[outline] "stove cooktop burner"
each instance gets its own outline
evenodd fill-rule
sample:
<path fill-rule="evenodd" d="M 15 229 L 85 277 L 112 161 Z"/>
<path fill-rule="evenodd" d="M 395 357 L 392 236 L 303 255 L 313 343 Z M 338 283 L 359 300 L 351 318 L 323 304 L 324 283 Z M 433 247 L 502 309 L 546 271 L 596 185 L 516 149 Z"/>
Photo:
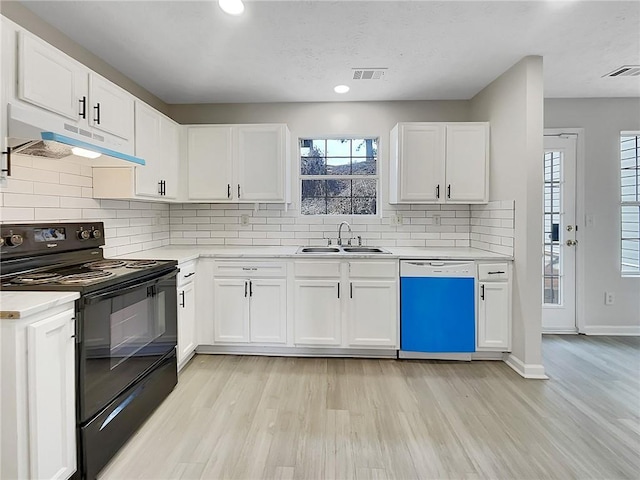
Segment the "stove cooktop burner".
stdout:
<path fill-rule="evenodd" d="M 98 270 L 119 268 L 124 266 L 127 262 L 123 260 L 99 260 L 101 261 L 90 262 L 83 265 L 83 267 L 89 268 L 93 270 Z"/>
<path fill-rule="evenodd" d="M 33 285 L 44 284 L 57 281 L 62 276 L 56 273 L 34 273 L 17 277 L 13 279 L 13 283 L 24 285 Z"/>
<path fill-rule="evenodd" d="M 151 260 L 139 260 L 135 261 L 131 261 L 127 262 L 126 268 L 138 269 L 142 269 L 154 266 L 159 263 L 157 262 L 159 261 Z"/>
<path fill-rule="evenodd" d="M 56 280 L 57 283 L 62 284 L 79 284 L 88 283 L 98 279 L 104 278 L 113 275 L 113 272 L 106 271 L 96 270 L 98 271 L 93 271 L 82 273 L 67 275 Z"/>

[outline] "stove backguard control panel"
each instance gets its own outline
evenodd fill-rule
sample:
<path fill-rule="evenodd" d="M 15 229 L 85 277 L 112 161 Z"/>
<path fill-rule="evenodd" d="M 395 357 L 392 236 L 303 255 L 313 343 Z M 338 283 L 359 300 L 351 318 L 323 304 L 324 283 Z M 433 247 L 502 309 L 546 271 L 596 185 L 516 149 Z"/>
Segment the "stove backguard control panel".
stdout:
<path fill-rule="evenodd" d="M 81 249 L 98 247 L 104 244 L 103 232 L 104 228 L 102 222 L 91 222 L 87 223 L 26 224 L 0 224 L 0 254 L 6 258 L 57 252 L 71 251 Z"/>

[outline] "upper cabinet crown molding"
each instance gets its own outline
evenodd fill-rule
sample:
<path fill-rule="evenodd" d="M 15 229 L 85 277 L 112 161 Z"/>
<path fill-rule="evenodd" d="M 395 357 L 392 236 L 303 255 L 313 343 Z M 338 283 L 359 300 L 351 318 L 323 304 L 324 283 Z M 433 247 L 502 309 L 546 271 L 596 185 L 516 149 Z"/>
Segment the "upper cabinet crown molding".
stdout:
<path fill-rule="evenodd" d="M 240 124 L 236 125 L 190 125 L 187 132 L 188 166 L 188 200 L 243 203 L 241 202 L 290 203 L 290 135 L 288 127 L 284 124 Z"/>
<path fill-rule="evenodd" d="M 440 123 L 413 122 L 409 123 L 398 123 L 392 130 L 390 136 L 390 204 L 415 203 L 421 204 L 440 203 L 487 203 L 489 188 L 489 124 L 485 122 L 461 123 Z"/>

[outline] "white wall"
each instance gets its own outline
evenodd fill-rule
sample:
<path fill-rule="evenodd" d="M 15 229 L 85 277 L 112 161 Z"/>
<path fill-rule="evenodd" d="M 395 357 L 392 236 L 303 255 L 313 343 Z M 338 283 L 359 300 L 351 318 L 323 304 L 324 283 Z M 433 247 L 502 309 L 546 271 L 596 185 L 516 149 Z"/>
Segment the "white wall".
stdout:
<path fill-rule="evenodd" d="M 0 193 L 0 221 L 4 223 L 22 223 L 74 221 L 103 221 L 105 226 L 105 256 L 126 255 L 145 249 L 169 245 L 169 205 L 160 203 L 92 199 L 92 170 L 89 166 L 55 160 L 21 155 L 12 155 L 12 174 L 7 181 L 7 185 Z"/>
<path fill-rule="evenodd" d="M 543 155 L 543 88 L 542 57 L 526 57 L 490 84 L 471 100 L 471 120 L 491 122 L 491 135 L 490 200 L 514 199 L 516 212 L 514 245 L 515 251 L 513 297 L 513 360 L 527 375 L 543 375 L 541 344 L 542 264 L 541 260 L 542 216 L 542 176 L 541 159 Z"/>
<path fill-rule="evenodd" d="M 584 258 L 583 263 L 578 265 L 578 281 L 582 283 L 578 300 L 582 317 L 579 321 L 584 333 L 603 334 L 640 334 L 640 278 L 620 277 L 620 172 L 619 135 L 622 130 L 640 131 L 640 98 L 598 98 L 594 99 L 545 99 L 544 128 L 584 128 L 584 164 L 579 166 L 584 171 L 584 184 L 578 186 L 578 198 L 584 198 L 582 212 L 593 217 L 593 225 L 586 225 L 585 218 L 578 218 L 580 258 Z M 604 305 L 604 291 L 615 292 L 615 305 Z"/>

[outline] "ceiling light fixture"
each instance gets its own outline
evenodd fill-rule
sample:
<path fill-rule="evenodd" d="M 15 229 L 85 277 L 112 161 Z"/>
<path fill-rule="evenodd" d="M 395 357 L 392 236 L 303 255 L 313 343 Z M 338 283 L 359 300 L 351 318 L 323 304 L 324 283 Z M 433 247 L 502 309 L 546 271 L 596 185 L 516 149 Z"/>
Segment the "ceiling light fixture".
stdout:
<path fill-rule="evenodd" d="M 350 87 L 346 85 L 336 85 L 338 86 L 334 87 L 334 91 L 339 94 L 343 94 L 348 92 L 350 89 Z"/>
<path fill-rule="evenodd" d="M 86 158 L 93 159 L 97 158 L 101 156 L 101 153 L 96 152 L 78 147 L 73 147 L 71 150 L 74 155 L 84 157 Z"/>
<path fill-rule="evenodd" d="M 241 15 L 244 11 L 244 6 L 242 0 L 219 0 L 218 3 L 221 9 L 226 13 L 232 15 Z"/>

